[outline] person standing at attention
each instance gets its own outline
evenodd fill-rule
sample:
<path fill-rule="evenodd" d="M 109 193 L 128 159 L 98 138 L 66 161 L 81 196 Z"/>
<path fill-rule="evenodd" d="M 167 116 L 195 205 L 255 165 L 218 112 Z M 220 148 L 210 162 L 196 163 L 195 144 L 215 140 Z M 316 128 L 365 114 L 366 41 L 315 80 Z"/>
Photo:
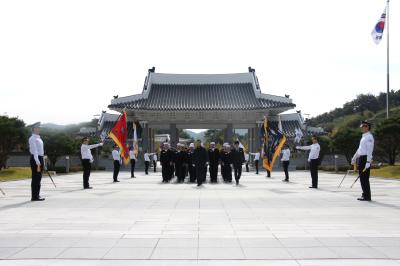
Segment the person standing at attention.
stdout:
<path fill-rule="evenodd" d="M 296 149 L 303 150 L 310 150 L 310 151 L 308 159 L 312 181 L 312 186 L 309 187 L 314 189 L 318 188 L 318 166 L 319 162 L 320 146 L 318 142 L 317 136 L 313 136 L 312 139 L 312 143 L 314 144 L 307 146 L 297 146 Z"/>

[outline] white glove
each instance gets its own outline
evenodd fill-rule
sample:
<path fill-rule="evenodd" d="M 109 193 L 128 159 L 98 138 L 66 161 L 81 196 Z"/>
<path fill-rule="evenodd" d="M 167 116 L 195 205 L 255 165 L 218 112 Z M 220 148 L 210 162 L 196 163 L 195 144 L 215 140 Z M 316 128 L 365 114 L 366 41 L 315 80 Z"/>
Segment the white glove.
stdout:
<path fill-rule="evenodd" d="M 310 159 L 308 159 L 308 162 L 310 162 Z"/>
<path fill-rule="evenodd" d="M 367 168 L 368 170 L 371 166 L 371 165 L 368 161 L 365 165 L 364 172 Z"/>
<path fill-rule="evenodd" d="M 301 147 L 300 146 L 296 146 L 296 149 L 300 149 Z"/>
<path fill-rule="evenodd" d="M 351 165 L 355 165 L 356 164 L 356 160 L 351 159 L 353 160 L 351 160 Z"/>
<path fill-rule="evenodd" d="M 103 146 L 105 144 L 102 142 L 98 145 Z"/>
<path fill-rule="evenodd" d="M 90 163 L 93 163 L 94 161 L 94 159 L 90 159 Z"/>

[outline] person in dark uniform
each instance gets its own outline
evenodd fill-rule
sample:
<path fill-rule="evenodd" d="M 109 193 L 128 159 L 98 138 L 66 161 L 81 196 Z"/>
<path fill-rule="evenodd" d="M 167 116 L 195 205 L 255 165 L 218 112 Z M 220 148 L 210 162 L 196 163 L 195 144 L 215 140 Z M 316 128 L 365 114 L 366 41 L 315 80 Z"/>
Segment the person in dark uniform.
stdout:
<path fill-rule="evenodd" d="M 197 140 L 196 144 L 196 148 L 194 151 L 193 156 L 193 160 L 195 167 L 197 183 L 197 186 L 201 186 L 205 180 L 206 174 L 206 170 L 208 159 L 208 154 L 205 148 L 201 146 L 201 141 Z"/>
<path fill-rule="evenodd" d="M 312 139 L 312 143 L 314 144 L 307 146 L 297 146 L 296 149 L 306 150 L 310 150 L 308 161 L 310 166 L 310 170 L 312 181 L 312 186 L 308 187 L 310 188 L 318 188 L 318 170 L 319 160 L 320 146 L 318 142 L 317 136 L 313 136 Z"/>
<path fill-rule="evenodd" d="M 82 139 L 81 151 L 81 155 L 83 170 L 83 185 L 84 189 L 92 189 L 92 188 L 89 184 L 89 180 L 91 169 L 91 165 L 93 161 L 93 157 L 91 151 L 91 149 L 93 149 L 103 145 L 103 143 L 93 144 L 94 145 L 89 145 L 89 139 L 90 138 L 86 137 Z"/>
<path fill-rule="evenodd" d="M 215 142 L 211 142 L 210 145 L 210 147 L 208 151 L 209 164 L 210 182 L 213 183 L 217 183 L 218 169 L 219 162 L 220 158 L 220 154 L 219 150 L 215 147 Z"/>
<path fill-rule="evenodd" d="M 43 168 L 44 170 L 44 163 L 43 159 L 44 155 L 44 145 L 42 140 L 40 136 L 40 125 L 41 127 L 40 121 L 32 125 L 32 134 L 29 140 L 29 150 L 31 155 L 30 158 L 30 164 L 32 176 L 31 187 L 31 201 L 42 201 L 46 199 L 41 197 L 40 196 L 41 183 Z"/>
<path fill-rule="evenodd" d="M 367 120 L 362 121 L 360 126 L 362 134 L 362 137 L 358 148 L 352 159 L 352 163 L 354 166 L 358 161 L 358 167 L 359 175 L 361 186 L 363 192 L 361 197 L 357 199 L 363 201 L 371 201 L 371 194 L 369 178 L 370 176 L 370 170 L 372 159 L 373 152 L 374 148 L 374 140 L 373 136 L 370 132 L 371 128 L 371 125 Z"/>
<path fill-rule="evenodd" d="M 245 161 L 244 152 L 243 148 L 240 148 L 239 145 L 239 141 L 235 141 L 234 144 L 234 148 L 232 151 L 232 161 L 234 168 L 234 170 L 236 185 L 239 185 L 239 181 L 242 173 L 242 165 L 244 162 Z"/>
<path fill-rule="evenodd" d="M 246 172 L 249 172 L 249 167 L 250 157 L 249 153 L 245 152 L 244 156 L 245 158 L 245 162 Z"/>
<path fill-rule="evenodd" d="M 192 183 L 196 182 L 196 176 L 195 167 L 193 159 L 194 147 L 194 143 L 190 143 L 189 148 L 187 154 L 188 169 L 189 175 L 189 182 Z"/>
<path fill-rule="evenodd" d="M 120 170 L 121 160 L 121 156 L 118 145 L 115 145 L 113 150 L 112 153 L 114 167 L 113 176 L 113 182 L 119 182 L 118 177 L 119 172 Z"/>
<path fill-rule="evenodd" d="M 179 143 L 177 145 L 177 151 L 175 155 L 175 166 L 177 178 L 177 183 L 183 183 L 185 178 L 185 171 L 186 155 L 183 149 L 184 149 L 183 145 Z"/>
<path fill-rule="evenodd" d="M 162 149 L 160 155 L 160 162 L 162 169 L 162 181 L 163 183 L 167 183 L 169 180 L 169 160 L 167 150 L 168 148 L 167 143 L 163 143 L 161 149 Z"/>
<path fill-rule="evenodd" d="M 168 177 L 168 181 L 170 181 L 174 178 L 174 174 L 176 175 L 174 163 L 176 154 L 176 150 L 172 148 L 168 143 L 167 146 L 168 147 L 167 151 L 169 163 Z"/>
<path fill-rule="evenodd" d="M 225 143 L 223 147 L 223 150 L 221 154 L 221 174 L 223 178 L 224 182 L 232 182 L 232 165 L 231 167 L 232 162 L 231 149 L 229 144 L 227 143 Z"/>

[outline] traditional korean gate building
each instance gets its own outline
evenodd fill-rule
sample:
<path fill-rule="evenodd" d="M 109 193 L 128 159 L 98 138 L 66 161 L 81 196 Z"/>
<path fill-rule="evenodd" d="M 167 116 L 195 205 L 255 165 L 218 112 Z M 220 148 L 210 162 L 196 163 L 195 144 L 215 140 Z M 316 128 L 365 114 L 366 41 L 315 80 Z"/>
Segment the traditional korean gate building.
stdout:
<path fill-rule="evenodd" d="M 143 88 L 142 93 L 124 97 L 115 97 L 107 108 L 119 112 L 126 111 L 128 120 L 128 129 L 132 128 L 132 121 L 139 121 L 142 127 L 142 149 L 154 150 L 154 135 L 156 129 L 168 129 L 171 137 L 171 144 L 175 145 L 178 141 L 177 129 L 223 129 L 225 141 L 232 142 L 233 129 L 249 129 L 249 151 L 255 151 L 260 145 L 259 131 L 263 123 L 264 116 L 267 116 L 272 127 L 278 127 L 278 120 L 281 119 L 283 130 L 288 137 L 294 137 L 295 128 L 302 128 L 302 119 L 299 113 L 277 116 L 283 112 L 292 109 L 296 106 L 290 98 L 262 93 L 260 87 L 255 70 L 249 67 L 249 71 L 244 73 L 226 74 L 174 74 L 156 73 L 155 68 L 149 69 Z M 100 122 L 101 128 L 106 128 L 111 126 L 116 117 L 103 112 Z"/>

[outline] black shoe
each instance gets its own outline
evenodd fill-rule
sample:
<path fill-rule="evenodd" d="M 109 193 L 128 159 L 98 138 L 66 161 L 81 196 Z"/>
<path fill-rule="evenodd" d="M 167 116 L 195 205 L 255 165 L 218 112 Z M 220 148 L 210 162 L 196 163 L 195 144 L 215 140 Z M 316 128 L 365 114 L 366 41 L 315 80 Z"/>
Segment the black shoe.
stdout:
<path fill-rule="evenodd" d="M 236 186 L 240 185 L 239 184 L 239 181 L 236 181 Z"/>
<path fill-rule="evenodd" d="M 44 198 L 38 197 L 40 198 L 32 198 L 31 201 L 43 201 L 46 199 Z"/>
<path fill-rule="evenodd" d="M 308 188 L 312 188 L 317 189 L 317 187 L 311 186 Z"/>
<path fill-rule="evenodd" d="M 119 180 L 115 180 L 112 182 L 121 182 Z"/>
<path fill-rule="evenodd" d="M 370 199 L 366 199 L 362 197 L 360 198 L 359 198 L 356 200 L 363 201 L 372 201 Z"/>
<path fill-rule="evenodd" d="M 84 187 L 84 189 L 92 189 L 92 187 L 88 186 L 90 187 Z"/>
<path fill-rule="evenodd" d="M 283 180 L 281 181 L 283 182 L 289 182 L 289 180 L 285 179 Z"/>

